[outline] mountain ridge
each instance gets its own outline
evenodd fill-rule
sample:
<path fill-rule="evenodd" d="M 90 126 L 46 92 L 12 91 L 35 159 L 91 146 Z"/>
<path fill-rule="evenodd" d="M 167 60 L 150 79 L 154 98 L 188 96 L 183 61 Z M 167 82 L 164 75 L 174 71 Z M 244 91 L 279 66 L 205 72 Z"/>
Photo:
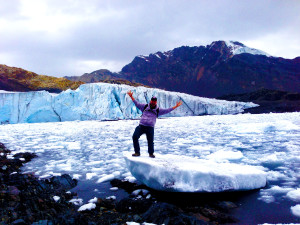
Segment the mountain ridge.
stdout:
<path fill-rule="evenodd" d="M 177 91 L 204 97 L 217 97 L 230 94 L 240 94 L 259 90 L 263 88 L 283 91 L 300 92 L 300 56 L 293 59 L 286 59 L 279 57 L 273 57 L 262 51 L 248 47 L 240 42 L 232 41 L 216 41 L 206 46 L 182 46 L 169 51 L 152 53 L 147 56 L 141 55 L 136 56 L 129 64 L 125 65 L 119 73 L 112 73 L 111 78 L 102 75 L 102 80 L 108 79 L 121 79 L 143 84 L 148 86 L 171 91 Z M 87 84 L 92 80 L 84 80 Z M 67 78 L 73 80 L 71 76 Z"/>

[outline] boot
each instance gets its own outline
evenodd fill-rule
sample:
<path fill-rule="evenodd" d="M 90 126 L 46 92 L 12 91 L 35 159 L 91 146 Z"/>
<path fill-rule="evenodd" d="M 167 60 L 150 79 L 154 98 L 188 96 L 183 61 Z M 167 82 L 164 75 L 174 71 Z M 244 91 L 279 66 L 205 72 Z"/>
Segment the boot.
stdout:
<path fill-rule="evenodd" d="M 155 158 L 155 155 L 153 154 L 149 154 L 149 157 L 154 158 Z"/>
<path fill-rule="evenodd" d="M 131 155 L 135 157 L 136 157 L 141 155 L 139 153 L 135 153 Z"/>

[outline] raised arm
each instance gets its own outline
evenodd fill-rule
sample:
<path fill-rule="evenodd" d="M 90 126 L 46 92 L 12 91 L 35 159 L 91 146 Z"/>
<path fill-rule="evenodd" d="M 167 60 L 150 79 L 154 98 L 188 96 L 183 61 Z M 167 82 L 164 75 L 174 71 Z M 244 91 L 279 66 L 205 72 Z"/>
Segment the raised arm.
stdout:
<path fill-rule="evenodd" d="M 171 107 L 173 108 L 173 110 L 182 105 L 183 103 L 181 100 L 177 102 L 175 106 Z"/>
<path fill-rule="evenodd" d="M 172 111 L 178 107 L 182 105 L 182 101 L 180 101 L 176 103 L 176 105 L 168 109 L 159 109 L 159 116 L 166 114 Z"/>
<path fill-rule="evenodd" d="M 127 93 L 130 97 L 132 100 L 133 101 L 136 99 L 133 97 L 133 93 L 130 89 Z"/>
<path fill-rule="evenodd" d="M 133 93 L 130 89 L 127 93 L 130 97 L 136 106 L 139 110 L 143 111 L 144 108 L 146 104 L 142 104 L 136 101 L 134 97 L 133 98 Z"/>

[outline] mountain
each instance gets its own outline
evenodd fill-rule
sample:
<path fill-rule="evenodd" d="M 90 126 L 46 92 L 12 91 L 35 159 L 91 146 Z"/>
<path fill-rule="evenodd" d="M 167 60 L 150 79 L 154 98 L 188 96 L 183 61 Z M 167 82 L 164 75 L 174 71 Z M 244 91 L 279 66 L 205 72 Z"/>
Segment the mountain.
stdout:
<path fill-rule="evenodd" d="M 139 86 L 147 86 L 140 83 L 132 82 L 128 80 L 122 78 L 119 73 L 114 73 L 106 69 L 101 69 L 99 70 L 94 71 L 91 73 L 86 73 L 80 76 L 67 76 L 63 77 L 65 78 L 72 81 L 81 81 L 85 83 L 95 83 L 99 82 L 117 84 L 124 84 L 136 87 Z"/>
<path fill-rule="evenodd" d="M 277 57 L 273 57 L 262 51 L 250 48 L 238 42 L 233 42 L 218 41 L 206 46 L 192 47 L 184 46 L 165 52 L 159 52 L 145 56 L 138 56 L 134 58 L 132 62 L 122 68 L 120 75 L 122 78 L 154 87 L 172 91 L 182 92 L 198 96 L 211 97 L 217 97 L 230 94 L 238 94 L 250 92 L 258 90 L 262 88 L 285 91 L 300 92 L 300 57 L 293 59 L 286 59 Z"/>
<path fill-rule="evenodd" d="M 144 103 L 149 103 L 152 96 L 157 96 L 159 100 L 158 104 L 160 108 L 168 108 L 175 105 L 178 100 L 182 100 L 184 105 L 165 116 L 186 116 L 216 114 L 234 114 L 242 112 L 244 109 L 258 106 L 252 103 L 238 102 L 230 102 L 222 100 L 203 98 L 186 94 L 173 92 L 169 92 L 157 89 L 141 87 L 134 87 L 122 85 L 99 83 L 93 84 L 84 84 L 74 91 L 69 89 L 58 94 L 51 94 L 46 91 L 30 92 L 0 93 L 0 124 L 7 123 L 23 123 L 46 122 L 71 121 L 78 120 L 105 120 L 134 119 L 139 118 L 141 114 L 127 94 L 128 90 L 132 90 L 137 101 Z"/>
<path fill-rule="evenodd" d="M 256 113 L 264 113 L 275 112 L 279 113 L 284 112 L 293 112 L 297 111 L 300 112 L 300 93 L 294 93 L 276 90 L 260 89 L 260 90 L 253 92 L 241 94 L 233 95 L 228 95 L 219 97 L 218 99 L 226 100 L 231 101 L 240 101 L 247 102 L 249 101 L 259 105 L 259 107 L 251 108 L 245 110 L 245 112 Z"/>
<path fill-rule="evenodd" d="M 19 68 L 6 66 L 7 65 L 0 64 L 0 90 L 13 91 L 29 91 L 46 90 L 50 92 L 56 92 L 54 93 L 60 92 L 69 88 L 74 89 L 78 88 L 84 82 L 78 81 L 74 82 L 66 79 L 67 78 L 60 78 L 42 75 L 39 75 L 35 73 Z"/>

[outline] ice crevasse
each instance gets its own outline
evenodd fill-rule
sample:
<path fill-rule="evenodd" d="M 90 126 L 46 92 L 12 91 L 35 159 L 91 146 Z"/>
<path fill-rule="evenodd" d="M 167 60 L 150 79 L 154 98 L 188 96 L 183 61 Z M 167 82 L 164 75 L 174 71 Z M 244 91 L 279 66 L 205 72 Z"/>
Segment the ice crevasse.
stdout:
<path fill-rule="evenodd" d="M 244 109 L 259 106 L 250 102 L 233 102 L 199 97 L 181 93 L 165 91 L 164 90 L 141 87 L 133 87 L 126 85 L 99 83 L 81 85 L 77 90 L 67 90 L 58 94 L 52 94 L 46 91 L 28 92 L 0 92 L 0 124 L 12 123 L 56 122 L 80 120 L 107 120 L 130 119 L 140 118 L 141 113 L 135 106 L 130 98 L 127 94 L 128 90 L 132 90 L 137 101 L 144 103 L 148 103 L 153 95 L 158 98 L 158 105 L 162 108 L 168 108 L 175 105 L 177 101 L 182 100 L 183 105 L 165 116 L 178 116 L 209 115 L 234 114 L 242 112 Z"/>

